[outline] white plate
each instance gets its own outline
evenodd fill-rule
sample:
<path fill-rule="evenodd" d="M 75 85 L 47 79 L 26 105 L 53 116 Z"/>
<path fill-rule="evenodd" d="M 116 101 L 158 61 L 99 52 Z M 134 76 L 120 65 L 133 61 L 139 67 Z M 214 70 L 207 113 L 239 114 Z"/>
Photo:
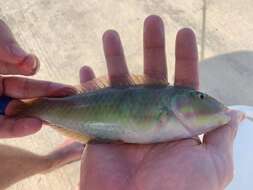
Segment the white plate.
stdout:
<path fill-rule="evenodd" d="M 253 182 L 252 178 L 253 174 L 253 123 L 250 119 L 245 119 L 240 125 L 235 141 L 234 148 L 234 159 L 235 173 L 234 178 L 232 182 L 227 188 L 227 190 L 248 190 L 252 188 L 253 186 Z M 231 110 L 232 109 L 238 110 L 245 113 L 247 117 L 253 118 L 253 107 L 247 106 L 230 106 Z"/>

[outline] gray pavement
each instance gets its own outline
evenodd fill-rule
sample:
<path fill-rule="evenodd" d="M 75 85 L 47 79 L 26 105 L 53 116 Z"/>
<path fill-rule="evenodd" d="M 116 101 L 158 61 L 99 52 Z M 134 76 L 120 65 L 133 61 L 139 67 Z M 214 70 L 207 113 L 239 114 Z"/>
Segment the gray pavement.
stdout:
<path fill-rule="evenodd" d="M 106 73 L 102 48 L 101 37 L 103 32 L 108 29 L 116 29 L 120 34 L 124 44 L 126 57 L 131 71 L 135 73 L 142 73 L 142 30 L 144 18 L 151 14 L 160 15 L 164 20 L 166 31 L 166 38 L 169 67 L 172 80 L 174 64 L 174 44 L 176 31 L 183 27 L 191 27 L 196 31 L 199 47 L 201 51 L 203 0 L 180 0 L 176 1 L 168 0 L 130 0 L 126 1 L 110 0 L 92 0 L 88 1 L 78 0 L 73 1 L 41 0 L 1 0 L 0 5 L 0 18 L 6 21 L 10 26 L 21 45 L 27 49 L 37 54 L 41 62 L 41 69 L 35 78 L 46 79 L 73 84 L 78 83 L 78 69 L 85 64 L 93 67 L 97 75 L 102 75 Z M 234 104 L 244 104 L 253 105 L 252 92 L 253 70 L 252 63 L 253 39 L 252 35 L 253 27 L 253 0 L 233 0 L 227 1 L 207 0 L 207 5 L 205 53 L 205 59 L 200 63 L 201 83 L 202 89 L 220 99 L 229 105 Z M 79 169 L 79 163 L 75 163 L 44 176 L 38 175 L 25 180 L 9 189 L 13 190 L 37 190 L 74 189 L 78 183 Z M 53 130 L 46 128 L 34 136 L 17 139 L 6 140 L 1 142 L 15 145 L 39 153 L 49 152 L 53 147 L 62 142 L 63 138 Z"/>

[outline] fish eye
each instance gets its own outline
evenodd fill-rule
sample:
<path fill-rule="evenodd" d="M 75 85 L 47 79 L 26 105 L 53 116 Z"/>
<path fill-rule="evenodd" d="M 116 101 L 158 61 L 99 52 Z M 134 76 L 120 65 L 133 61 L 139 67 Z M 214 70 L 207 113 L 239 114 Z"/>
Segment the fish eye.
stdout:
<path fill-rule="evenodd" d="M 198 93 L 198 96 L 202 101 L 205 97 L 205 95 L 201 93 Z"/>
<path fill-rule="evenodd" d="M 196 97 L 202 100 L 204 100 L 206 97 L 206 95 L 200 92 L 192 91 L 194 92 L 190 92 L 190 94 L 192 97 Z"/>

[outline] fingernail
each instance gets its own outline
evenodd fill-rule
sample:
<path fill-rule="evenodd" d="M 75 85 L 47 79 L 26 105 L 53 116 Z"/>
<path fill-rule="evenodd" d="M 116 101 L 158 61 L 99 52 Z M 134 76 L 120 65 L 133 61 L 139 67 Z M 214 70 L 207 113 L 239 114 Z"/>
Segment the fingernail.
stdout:
<path fill-rule="evenodd" d="M 16 44 L 11 44 L 9 47 L 10 53 L 16 56 L 16 57 L 25 58 L 23 57 L 27 56 L 27 54 L 24 50 L 17 46 L 19 45 Z"/>
<path fill-rule="evenodd" d="M 120 39 L 118 34 L 117 31 L 110 29 L 111 30 L 107 30 L 103 35 L 103 39 L 106 40 L 119 40 Z"/>
<path fill-rule="evenodd" d="M 20 64 L 20 68 L 21 68 L 23 72 L 30 74 L 34 74 L 38 71 L 39 67 L 39 61 L 37 57 L 33 55 L 30 55 L 26 57 Z"/>
<path fill-rule="evenodd" d="M 33 55 L 30 56 L 29 55 L 26 61 L 24 62 L 28 63 L 26 64 L 30 66 L 29 67 L 33 70 L 34 70 L 38 67 L 39 61 L 37 57 Z"/>

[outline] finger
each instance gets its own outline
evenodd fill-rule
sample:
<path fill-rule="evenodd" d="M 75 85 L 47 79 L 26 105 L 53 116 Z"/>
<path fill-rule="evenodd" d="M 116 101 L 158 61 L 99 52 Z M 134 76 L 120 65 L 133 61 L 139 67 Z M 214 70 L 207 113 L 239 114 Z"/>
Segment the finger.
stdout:
<path fill-rule="evenodd" d="M 86 66 L 83 66 L 80 70 L 80 75 L 79 73 L 80 77 L 80 82 L 81 84 L 86 82 L 95 78 L 95 75 L 93 71 L 90 67 Z"/>
<path fill-rule="evenodd" d="M 30 55 L 28 54 L 19 46 L 12 33 L 8 26 L 1 20 L 0 21 L 0 69 L 0 73 L 3 74 L 20 74 L 29 75 L 33 74 L 38 66 L 38 60 L 34 55 Z M 6 71 L 10 71 L 10 73 L 6 73 L 6 72 L 2 73 L 1 70 Z M 8 64 L 15 64 L 10 66 L 10 69 Z M 17 68 L 14 67 L 16 66 Z"/>
<path fill-rule="evenodd" d="M 5 61 L 11 63 L 18 63 L 22 61 L 28 55 L 25 51 L 20 48 L 15 39 L 11 31 L 8 26 L 3 22 L 5 21 L 0 20 L 0 56 L 2 61 Z"/>
<path fill-rule="evenodd" d="M 190 29 L 186 28 L 179 31 L 176 38 L 176 53 L 175 79 L 175 85 L 179 85 L 193 87 L 191 88 L 198 89 L 199 87 L 198 64 L 198 55 L 196 41 L 195 35 L 193 31 Z"/>
<path fill-rule="evenodd" d="M 50 168 L 43 172 L 43 173 L 47 173 L 54 170 L 62 167 L 66 165 L 74 162 L 80 160 L 85 146 L 82 143 L 74 141 L 75 140 L 69 140 L 65 141 L 55 149 L 49 154 L 45 157 L 47 157 L 47 159 L 54 160 L 54 161 Z"/>
<path fill-rule="evenodd" d="M 231 118 L 231 121 L 226 125 L 222 127 L 216 129 L 204 135 L 203 142 L 203 143 L 207 145 L 207 147 L 213 147 L 217 150 L 224 153 L 225 152 L 232 149 L 233 143 L 239 124 L 244 117 L 244 116 L 245 115 L 240 112 L 235 111 L 231 111 L 228 113 Z"/>
<path fill-rule="evenodd" d="M 121 43 L 120 38 L 116 31 L 110 30 L 106 32 L 105 32 L 103 36 L 103 44 L 105 56 L 106 59 L 108 72 L 111 83 L 116 84 L 122 81 L 120 79 L 128 78 L 127 77 L 129 74 L 124 55 L 123 49 Z"/>
<path fill-rule="evenodd" d="M 167 80 L 167 68 L 166 61 L 165 42 L 164 27 L 162 19 L 158 16 L 152 15 L 147 18 L 144 23 L 144 74 L 148 76 L 149 77 L 161 80 Z"/>
<path fill-rule="evenodd" d="M 4 94 L 11 97 L 20 99 L 33 98 L 49 96 L 65 96 L 75 94 L 75 90 L 70 86 L 58 83 L 55 83 L 48 81 L 35 80 L 26 78 L 16 77 L 9 77 L 2 79 L 3 81 L 3 88 Z"/>
<path fill-rule="evenodd" d="M 35 133 L 41 129 L 42 123 L 39 119 L 33 118 L 24 118 L 20 119 L 12 118 L 3 118 L 3 116 L 0 120 L 0 138 L 10 138 L 26 136 Z"/>
<path fill-rule="evenodd" d="M 1 61 L 0 62 L 0 74 L 15 75 L 26 75 L 26 76 L 35 74 L 37 71 L 39 67 L 39 61 L 37 57 L 32 55 L 28 55 L 22 62 L 15 64 L 11 64 L 7 62 Z"/>

